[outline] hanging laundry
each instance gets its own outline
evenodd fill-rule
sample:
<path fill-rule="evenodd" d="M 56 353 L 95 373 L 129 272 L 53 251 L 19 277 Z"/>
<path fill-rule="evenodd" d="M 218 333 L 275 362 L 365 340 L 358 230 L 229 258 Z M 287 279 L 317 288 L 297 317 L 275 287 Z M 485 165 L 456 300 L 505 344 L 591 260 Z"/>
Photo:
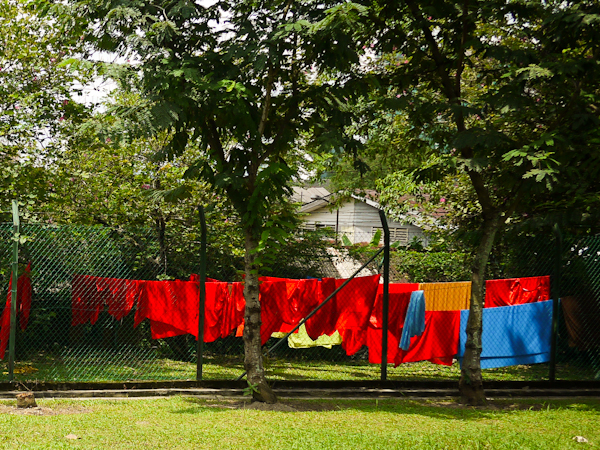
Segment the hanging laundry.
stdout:
<path fill-rule="evenodd" d="M 319 336 L 326 335 L 330 336 L 336 332 L 337 306 L 337 299 L 335 295 L 314 315 L 306 322 L 306 327 L 308 335 L 315 341 Z M 315 307 L 323 303 L 336 289 L 336 280 L 333 278 L 323 278 L 319 283 L 319 288 L 317 289 L 318 303 Z M 349 289 L 344 294 L 340 293 L 340 295 L 348 296 Z"/>
<path fill-rule="evenodd" d="M 379 284 L 379 275 L 359 277 L 353 279 L 330 301 L 330 305 L 326 304 L 317 314 L 307 321 L 306 326 L 309 336 L 314 340 L 323 335 L 331 336 L 335 331 L 339 331 L 342 341 L 342 347 L 350 357 L 362 348 L 367 343 L 367 330 Z M 325 301 L 325 295 L 329 295 L 347 280 L 335 280 L 323 279 L 321 283 L 321 295 Z"/>
<path fill-rule="evenodd" d="M 401 335 L 406 314 L 412 292 L 418 290 L 419 285 L 415 283 L 395 283 L 389 285 L 388 331 L 388 350 L 387 363 L 393 363 L 397 354 Z M 367 333 L 367 345 L 369 349 L 369 363 L 380 364 L 382 355 L 382 339 L 383 333 L 382 329 L 383 325 L 382 319 L 383 297 L 383 286 L 379 285 L 377 295 L 370 318 Z"/>
<path fill-rule="evenodd" d="M 143 287 L 138 304 L 134 322 L 134 326 L 138 326 L 147 317 L 150 321 L 152 338 L 157 339 L 171 337 L 186 334 L 193 334 L 197 339 L 198 333 L 199 287 L 197 282 L 182 281 L 176 280 L 174 281 L 146 281 Z"/>
<path fill-rule="evenodd" d="M 20 327 L 23 332 L 26 329 L 28 324 L 31 308 L 32 295 L 31 274 L 31 262 L 29 262 L 23 274 L 17 279 L 17 315 Z"/>
<path fill-rule="evenodd" d="M 108 308 L 108 313 L 117 320 L 121 320 L 130 313 L 142 290 L 145 280 L 132 280 L 100 277 L 84 275 L 75 275 L 72 280 L 71 290 L 72 300 L 72 326 L 88 323 L 95 324 L 105 304 Z"/>
<path fill-rule="evenodd" d="M 108 312 L 114 319 L 119 321 L 130 313 L 142 290 L 145 281 L 141 280 L 131 280 L 125 279 L 105 278 L 103 282 L 105 286 L 101 289 L 104 295 L 104 300 L 108 308 Z M 102 282 L 98 282 L 96 286 L 102 286 Z"/>
<path fill-rule="evenodd" d="M 75 326 L 87 323 L 95 324 L 99 316 L 99 312 L 104 306 L 104 296 L 102 292 L 104 284 L 100 277 L 84 275 L 74 275 L 72 281 L 71 287 L 72 305 L 72 326 Z"/>
<path fill-rule="evenodd" d="M 568 336 L 568 343 L 569 347 L 584 351 L 595 348 L 600 348 L 600 304 L 593 294 L 581 295 L 564 297 L 560 299 L 560 303 Z"/>
<path fill-rule="evenodd" d="M 233 330 L 236 330 L 236 336 L 242 336 L 243 332 L 244 317 L 245 311 L 245 299 L 243 294 L 244 288 L 244 284 L 241 282 L 234 282 L 229 285 L 229 295 L 226 312 L 223 321 L 221 337 L 226 337 L 230 335 Z"/>
<path fill-rule="evenodd" d="M 429 361 L 436 364 L 447 365 L 452 365 L 453 359 L 457 352 L 459 342 L 460 320 L 460 311 L 425 311 L 425 327 L 422 335 L 411 338 L 409 350 L 406 351 L 399 349 L 394 362 L 395 367 L 402 363 L 424 361 Z"/>
<path fill-rule="evenodd" d="M 456 310 L 469 309 L 471 296 L 471 281 L 463 282 L 424 283 L 419 284 L 419 289 L 424 291 L 425 297 L 427 299 L 426 306 L 426 310 L 431 311 L 437 311 Z"/>
<path fill-rule="evenodd" d="M 25 330 L 27 326 L 31 307 L 32 290 L 30 277 L 31 263 L 29 263 L 25 271 L 17 280 L 17 294 L 16 303 L 17 317 L 21 330 Z M 11 273 L 6 303 L 0 319 L 0 359 L 4 358 L 6 349 L 10 336 L 10 322 L 12 299 L 12 273 Z"/>
<path fill-rule="evenodd" d="M 286 308 L 286 304 L 288 301 L 286 281 L 264 281 L 260 283 L 259 288 L 261 315 L 261 345 L 265 344 L 271 336 L 273 332 L 281 331 L 283 323 L 281 311 Z"/>
<path fill-rule="evenodd" d="M 200 276 L 197 274 L 190 274 L 190 278 L 189 281 L 193 281 L 198 282 L 200 281 Z M 220 280 L 212 279 L 214 278 L 205 277 L 205 281 L 206 283 L 215 282 L 220 282 Z"/>
<path fill-rule="evenodd" d="M 485 308 L 516 305 L 521 304 L 545 301 L 550 299 L 550 276 L 541 276 L 539 277 L 515 278 L 510 279 L 490 280 L 486 280 Z"/>
<path fill-rule="evenodd" d="M 399 346 L 403 350 L 408 350 L 410 346 L 411 338 L 415 336 L 419 336 L 424 332 L 425 326 L 425 298 L 423 290 L 412 291 L 403 328 L 403 330 Z"/>
<path fill-rule="evenodd" d="M 549 361 L 550 351 L 552 320 L 552 300 L 540 302 L 501 307 L 483 309 L 483 320 L 481 368 L 485 369 L 515 365 L 540 363 Z M 461 364 L 464 356 L 466 340 L 466 330 L 469 313 L 469 309 L 460 312 L 460 347 L 457 355 Z"/>
<path fill-rule="evenodd" d="M 203 336 L 204 342 L 212 342 L 219 338 L 223 337 L 224 330 L 227 326 L 228 320 L 228 315 L 231 311 L 229 305 L 230 301 L 229 288 L 228 283 L 224 282 L 210 282 L 205 284 L 205 298 L 204 331 Z M 197 336 L 198 330 L 195 331 Z"/>

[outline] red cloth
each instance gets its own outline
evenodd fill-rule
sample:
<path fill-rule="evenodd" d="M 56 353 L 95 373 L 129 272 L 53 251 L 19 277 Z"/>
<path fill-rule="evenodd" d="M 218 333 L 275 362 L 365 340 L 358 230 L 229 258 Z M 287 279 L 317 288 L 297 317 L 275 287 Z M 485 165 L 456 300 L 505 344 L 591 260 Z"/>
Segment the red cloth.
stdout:
<path fill-rule="evenodd" d="M 134 322 L 135 327 L 146 318 L 150 319 L 152 338 L 157 339 L 171 337 L 186 334 L 192 334 L 197 338 L 198 332 L 199 287 L 197 282 L 177 281 L 146 281 L 143 287 L 138 304 Z"/>
<path fill-rule="evenodd" d="M 190 277 L 189 281 L 193 281 L 198 282 L 200 281 L 200 276 L 197 274 L 191 274 Z M 212 279 L 214 278 L 205 277 L 205 282 L 220 282 L 220 280 Z"/>
<path fill-rule="evenodd" d="M 261 345 L 265 345 L 272 333 L 281 331 L 283 325 L 282 312 L 286 307 L 288 300 L 286 281 L 264 281 L 259 284 L 261 320 Z"/>
<path fill-rule="evenodd" d="M 231 320 L 227 317 L 230 312 L 230 299 L 228 283 L 224 282 L 210 282 L 205 284 L 205 305 L 204 328 L 204 342 L 212 342 L 221 337 L 226 337 L 231 331 L 231 327 L 226 333 L 225 329 L 229 326 L 223 325 Z"/>
<path fill-rule="evenodd" d="M 313 339 L 317 339 L 321 335 L 331 335 L 337 330 L 342 338 L 342 346 L 348 355 L 354 355 L 367 341 L 367 329 L 379 283 L 379 275 L 354 278 L 334 297 L 306 323 L 307 334 Z M 320 303 L 326 299 L 333 291 L 341 286 L 347 280 L 323 279 L 321 283 L 321 296 Z"/>
<path fill-rule="evenodd" d="M 72 282 L 72 287 L 71 291 L 72 297 L 72 326 L 80 325 L 89 322 L 93 325 L 97 321 L 100 311 L 104 305 L 104 297 L 103 292 L 105 285 L 100 277 L 81 275 L 74 275 Z"/>
<path fill-rule="evenodd" d="M 31 263 L 29 262 L 23 274 L 17 279 L 17 316 L 19 320 L 19 324 L 22 331 L 26 330 L 30 314 L 32 297 L 31 274 Z"/>
<path fill-rule="evenodd" d="M 453 358 L 457 354 L 459 342 L 460 322 L 460 311 L 425 311 L 425 329 L 422 335 L 413 337 L 411 340 L 410 348 L 406 351 L 398 349 L 394 363 L 397 366 L 402 363 L 410 362 L 427 361 L 437 364 L 448 365 L 452 365 Z"/>
<path fill-rule="evenodd" d="M 72 282 L 72 326 L 88 323 L 95 324 L 99 316 L 100 311 L 107 305 L 109 314 L 113 316 L 116 320 L 120 320 L 130 313 L 141 292 L 145 281 L 110 278 L 82 275 L 74 275 Z"/>
<path fill-rule="evenodd" d="M 130 313 L 134 305 L 142 290 L 145 281 L 137 280 L 131 280 L 108 278 L 104 278 L 103 283 L 102 290 L 105 302 L 108 307 L 108 312 L 116 320 L 121 320 Z"/>
<path fill-rule="evenodd" d="M 32 291 L 30 277 L 31 262 L 29 263 L 24 273 L 17 279 L 17 296 L 16 300 L 17 308 L 17 316 L 21 330 L 25 330 L 27 326 L 31 307 L 31 301 Z M 0 321 L 0 359 L 4 358 L 6 349 L 10 336 L 10 320 L 12 300 L 12 272 L 11 274 L 6 303 Z"/>
<path fill-rule="evenodd" d="M 279 329 L 275 331 L 286 333 L 290 331 L 319 304 L 319 280 L 315 279 L 290 279 L 271 277 L 261 277 L 260 280 L 264 282 L 285 282 L 286 288 L 286 296 L 287 300 L 279 302 L 279 313 L 281 316 L 281 323 Z"/>
<path fill-rule="evenodd" d="M 0 319 L 0 359 L 4 358 L 10 335 L 10 313 L 12 301 L 12 297 L 11 293 L 12 287 L 12 272 L 9 282 L 9 288 L 6 303 L 4 310 Z"/>
<path fill-rule="evenodd" d="M 336 295 L 332 298 L 313 316 L 306 322 L 306 330 L 311 339 L 315 340 L 322 335 L 331 335 L 335 333 L 336 329 L 336 320 L 337 316 L 336 309 Z M 319 287 L 317 290 L 318 298 L 318 302 L 317 306 L 326 300 L 328 296 L 332 294 L 336 288 L 336 280 L 333 278 L 323 278 L 319 283 Z M 345 291 L 347 296 L 349 291 Z M 339 280 L 343 282 L 345 280 Z"/>
<path fill-rule="evenodd" d="M 388 350 L 387 363 L 393 363 L 397 354 L 407 309 L 410 301 L 411 293 L 419 289 L 419 283 L 399 283 L 389 285 L 388 333 Z M 369 349 L 369 362 L 376 364 L 380 364 L 382 355 L 382 332 L 383 286 L 380 285 L 370 318 L 367 333 L 367 345 Z"/>
<path fill-rule="evenodd" d="M 542 276 L 540 277 L 516 278 L 510 279 L 490 280 L 486 281 L 485 308 L 493 307 L 508 306 L 550 300 L 550 276 Z"/>
<path fill-rule="evenodd" d="M 245 309 L 245 300 L 243 292 L 244 288 L 244 284 L 241 282 L 233 282 L 230 286 L 228 305 L 225 317 L 222 323 L 222 337 L 228 336 L 234 329 L 240 333 L 235 335 L 240 337 L 243 333 L 243 328 Z"/>

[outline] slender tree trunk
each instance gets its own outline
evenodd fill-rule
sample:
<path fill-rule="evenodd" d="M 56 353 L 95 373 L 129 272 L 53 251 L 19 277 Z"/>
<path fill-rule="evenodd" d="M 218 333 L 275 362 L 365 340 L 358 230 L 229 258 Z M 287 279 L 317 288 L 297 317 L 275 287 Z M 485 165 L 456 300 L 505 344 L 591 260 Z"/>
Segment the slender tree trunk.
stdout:
<path fill-rule="evenodd" d="M 260 334 L 261 326 L 261 306 L 259 300 L 259 284 L 255 250 L 258 246 L 258 239 L 252 229 L 244 229 L 245 245 L 245 276 L 244 295 L 246 303 L 244 318 L 245 322 L 243 335 L 245 355 L 244 365 L 247 372 L 247 378 L 249 385 L 253 386 L 253 399 L 268 403 L 277 403 L 277 398 L 266 381 L 263 363 L 261 340 Z"/>
<path fill-rule="evenodd" d="M 481 239 L 472 268 L 472 287 L 470 311 L 467 327 L 467 337 L 464 356 L 461 371 L 461 378 L 459 384 L 459 388 L 461 396 L 461 403 L 472 405 L 482 405 L 486 403 L 480 360 L 482 348 L 482 315 L 483 311 L 485 272 L 490 253 L 500 224 L 500 218 L 498 214 L 494 214 L 493 216 L 485 219 L 482 228 L 483 233 Z"/>

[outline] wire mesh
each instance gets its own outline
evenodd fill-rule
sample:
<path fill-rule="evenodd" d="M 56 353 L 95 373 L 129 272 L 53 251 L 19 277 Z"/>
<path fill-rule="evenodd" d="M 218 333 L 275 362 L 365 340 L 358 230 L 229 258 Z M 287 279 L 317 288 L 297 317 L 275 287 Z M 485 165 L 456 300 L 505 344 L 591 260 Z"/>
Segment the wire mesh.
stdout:
<path fill-rule="evenodd" d="M 199 270 L 199 256 L 192 245 L 186 250 L 168 243 L 177 238 L 152 228 L 128 229 L 89 226 L 22 224 L 19 257 L 20 275 L 31 264 L 31 310 L 25 324 L 18 318 L 15 377 L 16 381 L 98 381 L 187 380 L 195 379 L 198 313 L 198 285 L 193 274 Z M 417 251 L 400 247 L 392 250 L 388 344 L 388 380 L 458 380 L 461 366 L 455 357 L 462 310 L 468 309 L 470 299 L 469 254 Z M 560 310 L 557 345 L 557 379 L 598 379 L 599 360 L 600 237 L 566 239 L 562 248 L 552 236 L 505 236 L 493 249 L 488 270 L 491 279 L 550 279 L 552 284 L 535 288 L 549 295 L 558 291 L 563 298 Z M 378 255 L 318 313 L 299 330 L 264 358 L 268 377 L 273 380 L 377 380 L 380 376 L 382 325 L 382 255 Z M 304 231 L 289 242 L 275 261 L 260 268 L 264 350 L 278 344 L 287 332 L 381 249 L 372 232 L 353 239 L 360 243 L 347 245 L 326 230 Z M 207 297 L 204 338 L 203 379 L 236 379 L 243 371 L 243 263 L 241 251 L 228 251 L 209 240 Z M 534 359 L 524 363 L 484 369 L 485 380 L 548 380 L 549 364 Z M 400 348 L 410 299 L 414 290 L 424 290 L 426 306 L 424 334 L 413 338 L 408 351 Z M 12 245 L 12 224 L 1 224 L 0 229 L 0 281 L 6 295 Z M 545 316 L 539 334 L 515 334 L 514 328 L 504 338 L 499 328 L 494 341 L 544 339 L 549 317 Z M 7 363 L 2 361 L 2 379 L 7 380 Z"/>

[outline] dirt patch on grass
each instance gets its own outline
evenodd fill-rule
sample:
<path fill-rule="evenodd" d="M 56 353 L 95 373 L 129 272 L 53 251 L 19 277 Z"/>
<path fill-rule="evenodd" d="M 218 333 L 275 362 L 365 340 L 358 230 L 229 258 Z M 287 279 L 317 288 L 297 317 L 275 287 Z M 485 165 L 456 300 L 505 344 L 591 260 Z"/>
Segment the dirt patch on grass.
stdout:
<path fill-rule="evenodd" d="M 70 415 L 87 413 L 90 411 L 85 408 L 77 406 L 60 406 L 53 408 L 45 407 L 23 408 L 17 408 L 16 406 L 4 405 L 0 405 L 0 414 L 24 415 L 41 416 Z"/>
<path fill-rule="evenodd" d="M 261 402 L 257 402 L 248 400 L 244 401 L 234 400 L 221 400 L 217 401 L 206 401 L 205 406 L 223 409 L 243 409 L 264 411 L 287 412 L 327 411 L 341 410 L 339 406 L 334 405 L 330 402 L 321 403 L 317 401 L 313 401 L 309 402 L 300 400 L 290 400 L 280 401 L 274 404 L 269 404 Z"/>

